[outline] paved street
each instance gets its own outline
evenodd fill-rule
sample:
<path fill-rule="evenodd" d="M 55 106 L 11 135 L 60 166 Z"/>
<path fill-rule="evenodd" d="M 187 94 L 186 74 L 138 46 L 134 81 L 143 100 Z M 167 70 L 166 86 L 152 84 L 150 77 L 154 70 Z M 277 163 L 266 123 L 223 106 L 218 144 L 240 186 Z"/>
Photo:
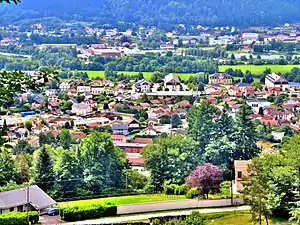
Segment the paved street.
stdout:
<path fill-rule="evenodd" d="M 132 215 L 116 217 L 108 218 L 104 218 L 92 220 L 74 222 L 70 223 L 66 223 L 63 225 L 71 225 L 76 224 L 74 225 L 95 224 L 107 224 L 114 223 L 127 222 L 141 220 L 146 220 L 149 218 L 154 217 L 173 216 L 184 215 L 188 215 L 193 211 L 198 211 L 201 213 L 209 213 L 224 212 L 229 211 L 244 210 L 248 210 L 251 208 L 248 206 L 237 206 L 235 207 L 214 208 L 207 209 L 193 210 L 188 210 L 172 212 L 151 213 L 136 215 Z"/>

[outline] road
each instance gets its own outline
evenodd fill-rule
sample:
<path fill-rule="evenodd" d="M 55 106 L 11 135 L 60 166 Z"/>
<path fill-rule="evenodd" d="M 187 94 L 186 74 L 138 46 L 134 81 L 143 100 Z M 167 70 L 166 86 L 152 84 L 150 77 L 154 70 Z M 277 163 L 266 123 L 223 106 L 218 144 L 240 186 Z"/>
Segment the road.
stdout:
<path fill-rule="evenodd" d="M 248 206 L 237 206 L 233 207 L 215 208 L 204 209 L 194 210 L 188 210 L 171 212 L 151 213 L 135 215 L 122 216 L 118 217 L 104 218 L 92 220 L 81 221 L 69 223 L 64 223 L 64 225 L 72 225 L 103 224 L 107 224 L 125 222 L 135 221 L 144 220 L 148 220 L 148 218 L 155 217 L 173 216 L 184 215 L 188 215 L 193 211 L 198 211 L 201 213 L 213 213 L 231 211 L 248 210 L 251 208 Z"/>
<path fill-rule="evenodd" d="M 119 215 L 131 214 L 144 213 L 161 211 L 180 210 L 199 208 L 209 208 L 226 207 L 231 206 L 231 199 L 225 199 L 205 200 L 190 199 L 186 200 L 180 200 L 166 201 L 149 203 L 131 204 L 122 205 L 118 206 L 117 213 Z M 242 203 L 242 199 L 233 199 L 233 205 L 239 205 Z"/>

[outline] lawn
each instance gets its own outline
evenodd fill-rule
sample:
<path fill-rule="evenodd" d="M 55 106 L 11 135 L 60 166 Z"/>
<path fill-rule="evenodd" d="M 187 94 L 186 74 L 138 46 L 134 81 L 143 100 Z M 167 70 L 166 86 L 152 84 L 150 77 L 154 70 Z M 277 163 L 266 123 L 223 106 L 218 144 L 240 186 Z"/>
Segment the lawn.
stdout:
<path fill-rule="evenodd" d="M 89 78 L 94 78 L 98 77 L 101 78 L 105 78 L 105 71 L 80 71 L 83 72 L 87 72 Z M 177 75 L 183 80 L 188 80 L 189 78 L 190 77 L 196 75 L 193 73 L 174 73 Z M 137 76 L 139 72 L 125 71 L 120 71 L 117 73 L 123 73 L 125 75 L 133 76 Z M 153 74 L 153 72 L 142 72 L 144 77 L 146 80 L 150 80 Z"/>
<path fill-rule="evenodd" d="M 64 207 L 69 206 L 69 207 L 76 206 L 81 206 L 95 204 L 103 204 L 107 202 L 108 202 L 112 203 L 116 205 L 129 204 L 145 203 L 152 202 L 157 202 L 175 200 L 181 200 L 185 199 L 185 196 L 169 196 L 161 194 L 159 195 L 146 195 L 126 196 L 114 197 L 85 200 L 72 201 L 68 202 L 64 202 L 58 203 L 59 208 L 60 207 Z"/>
<path fill-rule="evenodd" d="M 252 65 L 236 65 L 232 66 L 228 65 L 222 65 L 224 66 L 219 66 L 219 71 L 224 73 L 227 68 L 232 68 L 233 70 L 237 69 L 241 69 L 244 74 L 247 70 L 251 71 L 252 74 L 256 74 L 258 75 L 263 74 L 263 72 L 266 68 L 270 68 L 272 72 L 279 73 L 284 73 L 289 72 L 293 69 L 292 68 L 296 67 L 300 68 L 300 65 L 256 65 L 258 66 Z"/>
<path fill-rule="evenodd" d="M 237 211 L 233 212 L 221 213 L 208 214 L 204 214 L 204 218 L 206 218 L 206 225 L 253 225 L 255 224 L 251 222 L 251 216 L 250 212 L 244 211 Z M 286 225 L 291 224 L 286 221 L 272 218 L 269 222 L 270 225 Z M 263 225 L 267 224 L 263 222 Z"/>

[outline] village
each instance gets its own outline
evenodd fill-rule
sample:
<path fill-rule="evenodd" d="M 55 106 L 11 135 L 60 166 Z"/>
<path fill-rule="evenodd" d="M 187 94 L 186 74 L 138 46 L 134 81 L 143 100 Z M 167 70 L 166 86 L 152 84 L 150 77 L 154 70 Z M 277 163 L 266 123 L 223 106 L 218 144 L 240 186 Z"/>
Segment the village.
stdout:
<path fill-rule="evenodd" d="M 46 89 L 44 94 L 26 93 L 18 96 L 18 100 L 24 105 L 28 105 L 28 111 L 6 115 L 0 117 L 1 122 L 6 124 L 8 128 L 8 133 L 6 137 L 7 145 L 14 146 L 20 141 L 24 141 L 36 148 L 40 146 L 39 138 L 40 134 L 51 133 L 54 137 L 58 137 L 62 128 L 69 129 L 73 138 L 78 141 L 83 140 L 92 130 L 101 130 L 110 132 L 114 144 L 126 152 L 126 156 L 133 168 L 144 174 L 149 175 L 144 167 L 144 161 L 140 154 L 144 147 L 151 143 L 153 138 L 166 134 L 187 134 L 188 124 L 186 118 L 190 108 L 201 101 L 206 101 L 229 113 L 234 119 L 240 109 L 243 98 L 252 109 L 251 117 L 263 125 L 273 129 L 272 134 L 272 140 L 281 142 L 284 136 L 286 127 L 299 133 L 300 129 L 300 122 L 297 116 L 300 111 L 300 84 L 290 83 L 284 78 L 274 73 L 266 76 L 265 84 L 259 89 L 246 83 L 233 84 L 233 80 L 230 75 L 223 73 L 217 73 L 209 76 L 209 82 L 204 91 L 189 91 L 185 84 L 174 74 L 166 75 L 162 83 L 154 83 L 144 80 L 139 80 L 135 82 L 121 82 L 114 83 L 108 80 L 95 80 L 83 81 L 79 80 L 59 82 L 56 89 Z M 14 111 L 14 105 L 10 108 Z"/>

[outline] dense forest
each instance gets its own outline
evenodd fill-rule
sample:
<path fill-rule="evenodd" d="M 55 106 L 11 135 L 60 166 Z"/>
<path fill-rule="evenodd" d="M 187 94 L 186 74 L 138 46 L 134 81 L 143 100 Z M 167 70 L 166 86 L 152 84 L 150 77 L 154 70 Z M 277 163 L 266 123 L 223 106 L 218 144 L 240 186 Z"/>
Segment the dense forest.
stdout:
<path fill-rule="evenodd" d="M 213 0 L 209 1 L 203 0 L 197 0 L 193 1 L 185 0 L 93 0 L 86 1 L 76 0 L 54 0 L 50 1 L 44 0 L 24 0 L 21 4 L 17 6 L 5 4 L 0 7 L 1 23 L 9 23 L 27 19 L 56 16 L 63 19 L 90 20 L 100 23 L 115 23 L 119 21 L 130 22 L 147 25 L 155 25 L 161 27 L 167 28 L 173 25 L 182 23 L 186 24 L 223 25 L 270 25 L 276 23 L 294 22 L 300 19 L 300 15 L 298 11 L 300 4 L 299 0 L 258 0 L 254 1 L 246 0 Z"/>

